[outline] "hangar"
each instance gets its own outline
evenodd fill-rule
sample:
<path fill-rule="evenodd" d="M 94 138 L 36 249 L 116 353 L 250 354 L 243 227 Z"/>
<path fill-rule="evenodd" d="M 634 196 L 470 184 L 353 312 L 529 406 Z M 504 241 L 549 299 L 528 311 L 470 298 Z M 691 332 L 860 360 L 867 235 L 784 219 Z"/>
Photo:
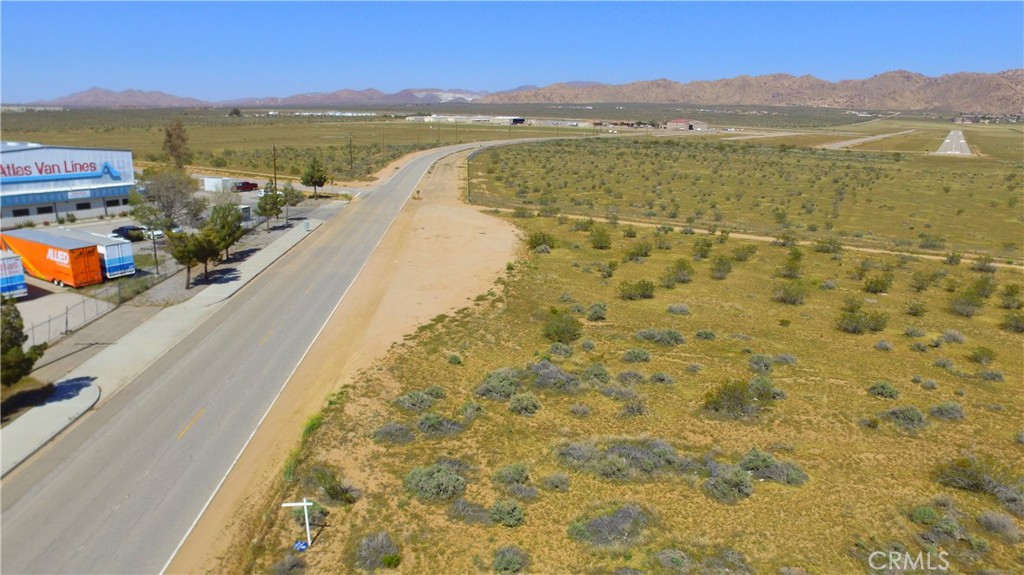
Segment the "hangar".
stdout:
<path fill-rule="evenodd" d="M 0 212 L 2 228 L 11 228 L 27 222 L 40 223 L 59 223 L 75 219 L 117 215 L 128 210 L 128 196 L 136 184 L 131 150 L 84 148 L 0 141 Z"/>
<path fill-rule="evenodd" d="M 669 121 L 666 126 L 668 130 L 708 131 L 708 124 L 702 121 L 686 119 L 675 119 Z"/>

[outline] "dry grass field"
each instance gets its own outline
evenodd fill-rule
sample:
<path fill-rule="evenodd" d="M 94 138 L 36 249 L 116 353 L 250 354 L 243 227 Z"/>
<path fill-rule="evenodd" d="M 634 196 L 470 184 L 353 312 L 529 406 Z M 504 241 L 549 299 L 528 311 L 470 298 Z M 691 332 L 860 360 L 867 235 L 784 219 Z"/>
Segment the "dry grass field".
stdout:
<path fill-rule="evenodd" d="M 287 461 L 277 498 L 313 497 L 329 511 L 312 551 L 302 556 L 309 572 L 350 571 L 386 557 L 403 573 L 492 571 L 497 549 L 511 544 L 528 553 L 531 573 L 693 572 L 774 573 L 787 566 L 813 573 L 870 573 L 864 558 L 873 550 L 946 551 L 955 573 L 999 568 L 1009 573 L 1021 563 L 1020 546 L 978 524 L 981 512 L 1009 512 L 996 497 L 939 484 L 939 467 L 966 453 L 990 459 L 1007 486 L 1019 490 L 1024 383 L 1023 336 L 1001 327 L 1017 304 L 1012 286 L 1024 283 L 1020 269 L 1001 269 L 994 274 L 905 256 L 820 253 L 805 247 L 794 271 L 790 248 L 639 226 L 595 224 L 609 232 L 610 249 L 594 249 L 584 224 L 558 217 L 513 219 L 532 239 L 555 243 L 549 254 L 525 250 L 501 284 L 452 317 L 437 317 L 335 397 L 310 426 L 302 447 Z M 800 486 L 753 479 L 752 494 L 733 503 L 718 502 L 712 477 L 725 475 L 755 447 L 799 468 L 808 476 Z M 267 514 L 252 546 L 233 552 L 248 558 L 246 572 L 284 572 L 289 547 L 302 533 L 285 510 Z M 707 396 L 731 381 L 745 385 L 761 372 L 785 397 L 755 415 L 732 420 L 706 410 Z M 481 384 L 502 367 L 526 370 L 514 385 L 540 403 L 533 415 L 517 415 L 529 399 L 497 400 Z M 858 335 L 836 326 L 851 298 L 885 325 Z M 952 300 L 969 285 L 995 290 L 971 318 L 952 312 Z M 580 322 L 579 336 L 560 346 L 543 333 L 555 315 Z M 662 288 L 665 268 L 681 258 L 694 268 L 690 282 Z M 416 484 L 439 497 L 431 501 L 415 493 L 411 473 L 441 462 L 431 469 L 450 482 Z M 587 522 L 631 503 L 642 511 L 636 523 Z M 652 299 L 621 299 L 622 283 L 654 282 Z M 774 301 L 781 287 L 797 283 L 806 303 L 791 305 Z M 528 479 L 510 485 L 497 479 L 499 469 L 523 463 Z M 356 489 L 355 503 L 326 503 L 330 489 Z M 508 528 L 494 521 L 517 522 L 498 501 L 515 501 L 523 514 L 521 525 Z M 386 531 L 395 547 L 372 546 L 366 536 Z M 915 430 L 899 424 L 914 407 L 924 416 Z M 721 255 L 733 260 L 725 279 L 712 279 Z M 897 398 L 878 397 L 868 390 L 884 380 Z M 864 291 L 875 277 L 892 281 L 881 294 Z M 661 330 L 661 343 L 638 338 L 643 330 Z M 630 259 L 644 242 L 650 245 L 649 256 Z M 707 258 L 694 259 L 697 244 L 711 248 Z M 659 439 L 653 462 L 641 453 Z M 578 463 L 591 444 L 590 461 Z M 598 544 L 607 530 L 612 544 Z M 944 516 L 938 524 L 927 513 Z"/>

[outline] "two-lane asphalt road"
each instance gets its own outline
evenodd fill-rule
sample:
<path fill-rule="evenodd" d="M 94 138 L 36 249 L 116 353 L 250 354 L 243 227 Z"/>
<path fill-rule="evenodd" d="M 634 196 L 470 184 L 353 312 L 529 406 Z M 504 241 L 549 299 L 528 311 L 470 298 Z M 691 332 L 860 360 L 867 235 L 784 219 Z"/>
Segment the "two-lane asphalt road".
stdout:
<path fill-rule="evenodd" d="M 322 328 L 431 164 L 445 155 L 480 144 L 447 147 L 410 161 L 386 182 L 363 195 L 224 304 L 199 327 L 121 392 L 3 481 L 1 564 L 5 573 L 157 573 L 165 565 Z"/>

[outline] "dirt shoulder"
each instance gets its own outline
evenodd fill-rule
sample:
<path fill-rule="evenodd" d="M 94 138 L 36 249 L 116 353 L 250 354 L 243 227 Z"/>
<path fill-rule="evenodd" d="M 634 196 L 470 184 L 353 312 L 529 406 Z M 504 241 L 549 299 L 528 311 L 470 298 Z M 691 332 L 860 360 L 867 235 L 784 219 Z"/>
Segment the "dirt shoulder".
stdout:
<path fill-rule="evenodd" d="M 297 444 L 306 419 L 321 409 L 328 395 L 351 384 L 356 373 L 368 367 L 422 323 L 439 314 L 470 305 L 475 296 L 488 290 L 517 252 L 516 228 L 459 201 L 466 153 L 448 157 L 437 164 L 420 184 L 421 199 L 409 201 L 296 372 L 168 569 L 167 573 L 227 573 L 240 571 L 235 550 L 247 546 L 248 527 L 261 515 L 268 499 L 289 450 Z M 415 156 L 409 156 L 377 173 L 380 179 Z"/>

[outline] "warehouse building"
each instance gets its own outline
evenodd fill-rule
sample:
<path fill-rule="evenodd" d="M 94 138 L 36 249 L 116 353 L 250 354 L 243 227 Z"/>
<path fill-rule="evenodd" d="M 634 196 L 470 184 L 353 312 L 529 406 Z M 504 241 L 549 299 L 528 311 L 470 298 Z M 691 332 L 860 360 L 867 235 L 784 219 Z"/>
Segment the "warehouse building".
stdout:
<path fill-rule="evenodd" d="M 670 130 L 702 131 L 708 131 L 708 124 L 702 121 L 686 119 L 676 119 L 668 122 L 666 128 Z"/>
<path fill-rule="evenodd" d="M 128 210 L 128 195 L 136 184 L 131 151 L 43 145 L 34 143 L 0 142 L 0 215 L 3 228 L 11 228 L 29 221 L 36 223 L 56 223 L 76 219 L 118 215 Z"/>

